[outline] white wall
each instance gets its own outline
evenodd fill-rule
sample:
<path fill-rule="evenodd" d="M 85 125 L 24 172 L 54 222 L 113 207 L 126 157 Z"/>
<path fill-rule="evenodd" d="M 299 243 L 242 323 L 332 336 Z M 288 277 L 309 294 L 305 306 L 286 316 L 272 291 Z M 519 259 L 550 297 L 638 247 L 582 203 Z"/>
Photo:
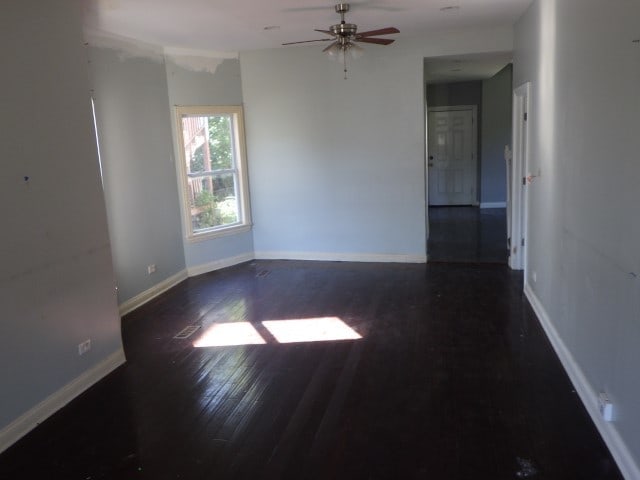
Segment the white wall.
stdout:
<path fill-rule="evenodd" d="M 4 3 L 0 17 L 0 55 L 3 71 L 0 77 L 0 89 L 3 93 L 0 132 L 3 159 L 0 180 L 0 213 L 4 230 L 0 238 L 0 304 L 2 308 L 0 333 L 0 451 L 79 392 L 124 361 L 104 200 L 101 188 L 98 161 L 92 125 L 86 60 L 80 20 L 79 2 L 16 0 Z M 81 358 L 78 354 L 78 343 L 91 338 L 91 350 Z"/>
<path fill-rule="evenodd" d="M 121 42 L 107 48 L 108 39 L 96 39 L 89 37 L 89 43 L 102 45 L 89 47 L 90 77 L 95 102 L 109 224 L 120 303 L 124 303 L 185 269 L 181 232 L 181 225 L 171 130 L 166 74 L 163 55 L 159 54 L 135 55 L 122 49 L 126 44 Z M 147 268 L 151 264 L 156 264 L 156 272 L 149 276 Z"/>
<path fill-rule="evenodd" d="M 424 150 L 424 123 L 423 58 L 432 56 L 509 50 L 513 47 L 510 28 L 442 34 L 417 38 L 401 38 L 389 47 L 369 46 L 363 58 L 350 62 L 348 80 L 343 80 L 341 66 L 326 59 L 317 46 L 247 52 L 240 56 L 246 121 L 256 257 L 422 261 L 426 259 L 425 207 L 426 201 Z"/>
<path fill-rule="evenodd" d="M 251 231 L 207 241 L 187 242 L 180 215 L 181 204 L 178 193 L 175 130 L 174 105 L 242 105 L 242 95 L 239 61 L 235 58 L 220 59 L 186 56 L 166 56 L 161 49 L 130 39 L 87 32 L 90 79 L 95 102 L 104 176 L 105 194 L 114 254 L 121 309 L 129 311 L 189 275 L 195 275 L 253 258 L 253 239 Z M 157 272 L 149 276 L 146 268 L 151 264 L 156 264 Z"/>
<path fill-rule="evenodd" d="M 508 65 L 491 78 L 482 82 L 482 100 L 483 104 L 481 128 L 482 147 L 481 164 L 481 206 L 488 205 L 504 204 L 506 200 L 506 163 L 504 157 L 504 146 L 512 144 L 511 138 L 512 108 L 512 66 Z"/>
<path fill-rule="evenodd" d="M 537 0 L 517 25 L 514 62 L 514 86 L 530 81 L 532 88 L 530 172 L 541 175 L 529 188 L 530 210 L 528 229 L 528 251 L 527 292 L 561 356 L 585 403 L 627 478 L 640 478 L 640 385 L 637 368 L 640 363 L 640 275 L 640 224 L 637 220 L 640 138 L 640 45 L 631 41 L 640 37 L 640 3 L 626 0 Z M 602 390 L 608 392 L 615 406 L 616 421 L 608 424 L 600 421 L 595 404 L 596 393 Z"/>
<path fill-rule="evenodd" d="M 174 106 L 179 105 L 242 105 L 243 100 L 240 73 L 240 65 L 237 58 L 221 59 L 212 59 L 182 56 L 184 57 L 168 57 L 166 64 L 166 74 L 168 86 L 168 94 L 171 107 L 170 115 L 173 134 L 175 139 L 176 120 Z M 187 267 L 192 275 L 253 258 L 253 235 L 250 231 L 204 241 L 190 242 L 184 240 L 184 255 Z M 180 158 L 177 150 L 173 150 L 176 158 Z M 183 238 L 187 238 L 184 231 Z M 178 145 L 174 140 L 173 145 Z"/>

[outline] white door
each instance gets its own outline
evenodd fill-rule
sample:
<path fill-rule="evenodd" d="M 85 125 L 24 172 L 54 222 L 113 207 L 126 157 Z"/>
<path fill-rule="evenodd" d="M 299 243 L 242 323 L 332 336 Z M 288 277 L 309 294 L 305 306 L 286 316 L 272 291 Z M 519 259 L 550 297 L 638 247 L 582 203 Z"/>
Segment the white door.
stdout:
<path fill-rule="evenodd" d="M 477 183 L 477 167 L 475 155 L 474 112 L 472 108 L 455 110 L 437 111 L 429 110 L 428 115 L 428 161 L 429 205 L 433 206 L 452 205 L 477 205 L 476 187 Z"/>

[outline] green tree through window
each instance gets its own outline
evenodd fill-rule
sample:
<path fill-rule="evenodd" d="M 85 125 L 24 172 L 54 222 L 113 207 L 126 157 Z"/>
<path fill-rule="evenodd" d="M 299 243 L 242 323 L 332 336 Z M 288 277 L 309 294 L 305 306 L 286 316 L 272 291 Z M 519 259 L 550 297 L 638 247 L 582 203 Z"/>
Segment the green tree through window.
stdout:
<path fill-rule="evenodd" d="M 221 169 L 228 169 L 232 168 L 233 162 L 231 142 L 232 144 L 231 118 L 227 116 L 212 116 L 208 118 L 209 140 L 211 163 L 212 170 Z"/>

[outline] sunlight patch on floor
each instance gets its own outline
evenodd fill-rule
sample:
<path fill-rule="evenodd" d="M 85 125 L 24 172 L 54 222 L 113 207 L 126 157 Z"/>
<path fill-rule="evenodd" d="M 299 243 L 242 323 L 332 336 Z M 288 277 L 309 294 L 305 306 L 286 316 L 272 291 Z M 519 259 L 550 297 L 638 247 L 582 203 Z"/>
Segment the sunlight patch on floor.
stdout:
<path fill-rule="evenodd" d="M 232 323 L 213 323 L 192 346 L 196 347 L 229 346 L 264 344 L 267 343 L 252 324 L 248 322 L 236 322 Z"/>
<path fill-rule="evenodd" d="M 324 317 L 322 318 L 278 320 L 268 321 L 263 321 L 262 323 L 276 339 L 280 343 L 315 342 L 323 341 L 350 340 L 360 339 L 363 337 L 337 317 Z"/>
<path fill-rule="evenodd" d="M 262 325 L 273 338 L 269 342 L 260 333 L 252 323 L 248 322 L 214 323 L 192 344 L 195 348 L 207 347 L 253 345 L 273 343 L 274 338 L 276 343 L 294 343 L 351 340 L 361 339 L 362 336 L 337 317 L 318 317 L 320 318 L 276 320 L 262 321 Z"/>

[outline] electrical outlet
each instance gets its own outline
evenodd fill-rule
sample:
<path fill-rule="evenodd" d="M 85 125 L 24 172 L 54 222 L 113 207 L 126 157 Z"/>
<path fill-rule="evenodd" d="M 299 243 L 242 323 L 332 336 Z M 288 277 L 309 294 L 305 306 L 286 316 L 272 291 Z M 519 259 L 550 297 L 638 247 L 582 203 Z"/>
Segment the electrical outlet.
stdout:
<path fill-rule="evenodd" d="M 83 342 L 79 344 L 78 345 L 78 355 L 81 356 L 88 352 L 91 348 L 91 341 L 92 340 L 88 339 Z"/>
<path fill-rule="evenodd" d="M 603 419 L 608 422 L 614 421 L 613 420 L 614 415 L 613 410 L 613 405 L 611 401 L 606 392 L 600 392 L 598 396 L 598 407 Z"/>
<path fill-rule="evenodd" d="M 148 274 L 150 275 L 156 272 L 156 264 L 149 264 L 147 268 Z"/>

